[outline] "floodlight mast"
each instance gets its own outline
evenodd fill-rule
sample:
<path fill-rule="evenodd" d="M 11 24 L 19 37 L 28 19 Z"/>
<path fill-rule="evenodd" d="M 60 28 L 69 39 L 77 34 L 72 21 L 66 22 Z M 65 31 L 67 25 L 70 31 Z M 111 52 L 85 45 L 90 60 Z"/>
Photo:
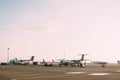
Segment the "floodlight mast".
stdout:
<path fill-rule="evenodd" d="M 10 48 L 7 48 L 7 64 L 9 61 L 9 52 Z"/>
<path fill-rule="evenodd" d="M 64 59 L 65 61 L 65 56 L 66 54 L 64 52 Z"/>

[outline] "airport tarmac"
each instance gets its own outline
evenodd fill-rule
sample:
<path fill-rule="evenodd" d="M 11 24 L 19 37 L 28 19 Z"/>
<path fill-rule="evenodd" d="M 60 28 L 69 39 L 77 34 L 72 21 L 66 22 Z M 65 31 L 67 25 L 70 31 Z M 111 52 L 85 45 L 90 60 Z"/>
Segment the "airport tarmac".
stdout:
<path fill-rule="evenodd" d="M 87 64 L 89 65 L 85 68 L 75 67 L 70 67 L 72 66 L 67 67 L 63 66 L 64 67 L 52 66 L 54 67 L 49 66 L 45 66 L 31 65 L 25 65 L 27 66 L 21 65 L 0 65 L 0 80 L 82 80 L 80 79 L 85 80 L 120 80 L 120 65 L 114 64 L 116 65 L 111 64 L 106 66 L 107 67 L 102 67 L 99 65 L 91 64 Z"/>

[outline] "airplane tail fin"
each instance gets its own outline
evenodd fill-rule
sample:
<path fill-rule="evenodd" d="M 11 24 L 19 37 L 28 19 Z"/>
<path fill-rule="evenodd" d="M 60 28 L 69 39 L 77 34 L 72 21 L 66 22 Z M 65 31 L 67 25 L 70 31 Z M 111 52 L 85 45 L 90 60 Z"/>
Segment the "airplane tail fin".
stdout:
<path fill-rule="evenodd" d="M 52 62 L 54 63 L 55 62 L 53 58 Z"/>
<path fill-rule="evenodd" d="M 33 61 L 34 60 L 34 56 L 32 56 L 30 60 Z"/>
<path fill-rule="evenodd" d="M 43 58 L 43 63 L 45 63 L 45 60 Z"/>
<path fill-rule="evenodd" d="M 17 60 L 17 58 L 14 59 Z"/>
<path fill-rule="evenodd" d="M 84 60 L 85 55 L 90 55 L 88 54 L 78 54 L 83 56 L 81 57 L 80 61 L 84 61 L 85 59 Z"/>
<path fill-rule="evenodd" d="M 82 54 L 81 61 L 85 60 L 84 59 L 84 54 Z"/>

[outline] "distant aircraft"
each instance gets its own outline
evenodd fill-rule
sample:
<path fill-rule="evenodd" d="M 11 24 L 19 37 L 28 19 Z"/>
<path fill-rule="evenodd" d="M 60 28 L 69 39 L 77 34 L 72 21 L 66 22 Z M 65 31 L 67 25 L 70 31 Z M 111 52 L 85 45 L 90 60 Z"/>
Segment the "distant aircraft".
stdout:
<path fill-rule="evenodd" d="M 53 62 L 46 62 L 43 58 L 43 62 L 40 63 L 40 65 L 47 66 L 53 66 L 52 63 Z"/>
<path fill-rule="evenodd" d="M 89 60 L 88 59 L 84 59 L 84 56 L 89 54 L 79 54 L 82 55 L 81 58 L 82 59 L 74 60 L 64 60 L 64 59 L 60 61 L 60 64 L 58 65 L 62 66 L 63 65 L 68 66 L 69 65 L 74 66 L 78 66 L 83 67 L 87 66 L 87 62 L 85 62 Z"/>
<path fill-rule="evenodd" d="M 118 59 L 117 63 L 120 64 L 120 61 Z"/>
<path fill-rule="evenodd" d="M 91 60 L 89 59 L 84 59 L 85 55 L 89 55 L 87 54 L 79 54 L 83 56 L 81 56 L 81 59 L 77 60 L 71 60 L 75 62 L 74 63 L 73 65 L 76 65 L 82 67 L 86 67 L 87 66 L 87 62 L 85 62 Z"/>
<path fill-rule="evenodd" d="M 8 63 L 13 64 L 24 65 L 28 64 L 32 64 L 33 60 L 34 60 L 34 56 L 33 55 L 30 59 L 24 60 L 20 59 L 22 60 L 18 60 L 17 58 L 10 60 L 10 62 Z"/>
<path fill-rule="evenodd" d="M 45 61 L 43 58 L 43 62 L 40 63 L 40 65 L 47 66 L 54 66 L 59 65 L 59 62 L 55 62 L 53 59 L 50 63 L 50 61 Z"/>
<path fill-rule="evenodd" d="M 107 62 L 99 61 L 93 61 L 92 63 L 96 64 L 100 64 L 102 66 L 100 67 L 105 67 L 106 64 L 107 66 Z"/>

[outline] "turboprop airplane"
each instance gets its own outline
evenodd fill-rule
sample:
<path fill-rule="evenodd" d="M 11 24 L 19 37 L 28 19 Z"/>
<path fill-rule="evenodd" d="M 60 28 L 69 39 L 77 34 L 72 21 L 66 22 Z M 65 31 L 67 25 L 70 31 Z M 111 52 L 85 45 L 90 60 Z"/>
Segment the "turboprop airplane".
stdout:
<path fill-rule="evenodd" d="M 89 55 L 87 54 L 79 54 L 83 56 L 81 56 L 81 59 L 77 60 L 72 60 L 74 63 L 70 65 L 75 66 L 76 65 L 82 67 L 86 67 L 87 66 L 87 62 L 85 62 L 91 60 L 89 59 L 84 59 L 85 55 Z"/>
<path fill-rule="evenodd" d="M 64 60 L 64 59 L 60 61 L 59 67 L 60 66 L 65 65 L 66 66 L 70 66 L 68 65 L 74 66 L 78 66 L 83 67 L 87 66 L 87 62 L 85 62 L 89 60 L 88 59 L 84 59 L 84 56 L 89 54 L 79 54 L 82 55 L 81 58 L 82 59 L 74 60 Z"/>
<path fill-rule="evenodd" d="M 59 65 L 59 62 L 55 62 L 53 59 L 50 63 L 50 61 L 45 61 L 43 58 L 43 62 L 40 62 L 40 65 L 47 66 L 55 66 Z"/>
<path fill-rule="evenodd" d="M 117 63 L 120 64 L 120 60 L 118 60 Z"/>
<path fill-rule="evenodd" d="M 21 65 L 32 64 L 33 60 L 34 60 L 34 56 L 33 55 L 30 59 L 24 60 L 20 59 L 22 60 L 18 60 L 17 58 L 10 60 L 10 64 L 16 64 Z"/>
<path fill-rule="evenodd" d="M 46 62 L 43 58 L 43 62 L 40 62 L 40 65 L 47 66 L 53 66 L 52 62 Z"/>

